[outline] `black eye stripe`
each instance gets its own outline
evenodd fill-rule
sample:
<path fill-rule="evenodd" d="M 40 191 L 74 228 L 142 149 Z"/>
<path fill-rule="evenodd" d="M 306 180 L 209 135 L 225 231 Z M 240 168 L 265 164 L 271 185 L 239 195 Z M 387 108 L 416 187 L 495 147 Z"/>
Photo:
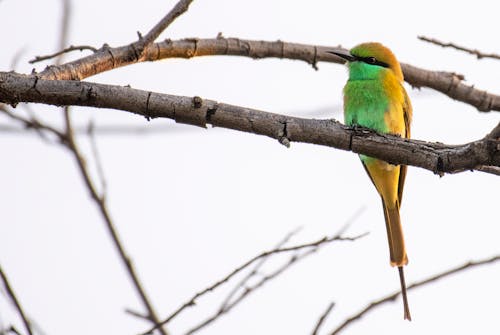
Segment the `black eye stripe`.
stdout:
<path fill-rule="evenodd" d="M 376 65 L 388 68 L 389 66 L 387 63 L 379 61 L 376 58 L 372 57 L 357 57 L 358 60 L 372 65 Z"/>

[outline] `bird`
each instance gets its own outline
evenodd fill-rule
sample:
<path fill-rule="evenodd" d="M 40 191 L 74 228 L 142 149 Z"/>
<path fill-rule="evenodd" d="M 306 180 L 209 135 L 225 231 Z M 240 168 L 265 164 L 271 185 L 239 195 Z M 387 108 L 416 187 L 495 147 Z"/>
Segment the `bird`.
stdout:
<path fill-rule="evenodd" d="M 380 43 L 374 42 L 358 44 L 347 52 L 342 49 L 326 51 L 345 60 L 348 68 L 349 78 L 343 89 L 344 107 L 344 121 L 347 126 L 368 128 L 382 134 L 393 134 L 406 138 L 410 138 L 410 127 L 412 116 L 412 106 L 408 95 L 403 85 L 404 79 L 400 64 L 391 50 Z M 394 165 L 379 159 L 364 155 L 359 155 L 362 164 L 381 198 L 386 226 L 389 247 L 390 265 L 398 268 L 404 311 L 404 319 L 411 321 L 403 266 L 407 265 L 408 261 L 399 210 L 402 202 L 403 190 L 407 169 L 406 165 Z"/>

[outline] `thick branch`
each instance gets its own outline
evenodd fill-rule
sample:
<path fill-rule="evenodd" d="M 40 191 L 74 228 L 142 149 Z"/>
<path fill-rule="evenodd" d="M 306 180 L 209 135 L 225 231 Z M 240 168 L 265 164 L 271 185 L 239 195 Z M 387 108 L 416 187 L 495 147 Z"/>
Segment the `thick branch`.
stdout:
<path fill-rule="evenodd" d="M 204 39 L 192 38 L 174 41 L 168 40 L 159 43 L 155 43 L 146 48 L 140 61 L 154 61 L 167 58 L 189 58 L 197 56 L 222 55 L 244 56 L 256 59 L 267 58 L 284 58 L 294 60 L 302 60 L 315 67 L 318 61 L 342 63 L 341 59 L 324 51 L 334 48 L 329 46 L 317 46 L 294 43 L 287 43 L 279 40 L 274 42 L 264 41 L 246 40 L 235 38 L 225 38 L 220 36 L 215 39 Z M 500 96 L 483 91 L 463 83 L 463 76 L 447 72 L 425 70 L 411 65 L 402 63 L 402 67 L 406 82 L 415 87 L 428 87 L 436 90 L 454 99 L 471 105 L 482 111 L 500 111 Z M 131 57 L 135 49 L 134 44 L 114 48 L 104 47 L 92 55 L 58 66 L 52 66 L 47 68 L 38 75 L 42 78 L 51 79 L 81 80 L 99 73 L 138 62 L 138 57 Z"/>
<path fill-rule="evenodd" d="M 381 135 L 369 130 L 360 128 L 349 128 L 334 120 L 323 120 L 307 119 L 281 115 L 217 102 L 212 100 L 204 100 L 199 97 L 187 97 L 156 93 L 119 86 L 74 81 L 54 80 L 44 80 L 34 75 L 27 76 L 14 73 L 0 72 L 0 102 L 15 104 L 19 102 L 32 102 L 56 105 L 73 105 L 115 109 L 127 111 L 150 118 L 160 117 L 173 119 L 178 122 L 205 127 L 209 124 L 220 127 L 271 137 L 286 145 L 293 141 L 323 145 L 379 158 L 394 164 L 402 164 L 416 166 L 438 173 L 453 173 L 491 166 L 500 167 L 500 139 L 487 136 L 483 139 L 465 144 L 453 146 L 414 140 L 403 139 L 393 135 Z"/>

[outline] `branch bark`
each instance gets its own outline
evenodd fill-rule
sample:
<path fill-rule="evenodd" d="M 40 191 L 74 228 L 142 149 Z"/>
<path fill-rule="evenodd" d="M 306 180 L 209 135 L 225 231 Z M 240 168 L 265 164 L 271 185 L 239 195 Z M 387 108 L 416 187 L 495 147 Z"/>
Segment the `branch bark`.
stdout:
<path fill-rule="evenodd" d="M 20 102 L 31 102 L 58 105 L 73 105 L 116 109 L 130 112 L 150 118 L 160 117 L 173 119 L 177 122 L 205 127 L 209 124 L 216 127 L 222 127 L 270 137 L 287 146 L 292 142 L 301 142 L 327 146 L 375 157 L 396 164 L 412 165 L 426 169 L 438 174 L 462 172 L 468 170 L 478 170 L 489 172 L 488 167 L 500 168 L 500 139 L 494 131 L 482 139 L 461 145 L 447 145 L 416 140 L 410 140 L 391 135 L 382 135 L 363 128 L 349 128 L 334 120 L 325 120 L 307 119 L 281 115 L 200 98 L 169 95 L 118 86 L 76 81 L 42 79 L 36 75 L 23 75 L 10 72 L 0 72 L 0 102 L 14 105 Z"/>
<path fill-rule="evenodd" d="M 205 39 L 191 38 L 173 41 L 169 40 L 152 44 L 145 49 L 141 59 L 137 58 L 134 43 L 124 46 L 112 48 L 106 45 L 94 54 L 79 59 L 59 66 L 49 66 L 39 74 L 40 78 L 47 79 L 81 80 L 96 74 L 141 61 L 155 61 L 168 58 L 189 58 L 197 56 L 222 55 L 250 57 L 254 59 L 271 58 L 278 58 L 304 61 L 316 68 L 317 62 L 321 61 L 337 63 L 344 63 L 340 58 L 324 52 L 333 48 L 329 46 L 319 46 L 285 42 L 281 41 L 265 41 L 247 40 L 235 38 L 225 38 L 219 35 L 216 39 Z M 482 112 L 495 111 L 500 111 L 500 95 L 492 94 L 463 83 L 464 76 L 454 73 L 428 70 L 402 63 L 405 80 L 414 87 L 428 87 L 440 92 L 456 100 L 472 105 Z"/>

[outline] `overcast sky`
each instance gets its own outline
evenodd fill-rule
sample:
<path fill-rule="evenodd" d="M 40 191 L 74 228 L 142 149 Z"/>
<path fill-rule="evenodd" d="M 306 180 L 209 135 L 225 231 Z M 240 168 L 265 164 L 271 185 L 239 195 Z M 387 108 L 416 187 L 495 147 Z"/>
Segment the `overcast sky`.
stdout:
<path fill-rule="evenodd" d="M 98 136 L 97 141 L 107 181 L 108 204 L 118 230 L 161 317 L 168 315 L 197 292 L 221 278 L 248 259 L 272 247 L 293 229 L 303 227 L 289 245 L 315 240 L 338 231 L 356 212 L 362 211 L 345 234 L 352 236 L 369 231 L 369 235 L 355 242 L 332 244 L 306 258 L 259 290 L 230 313 L 202 332 L 208 334 L 308 334 L 331 300 L 337 304 L 322 327 L 325 334 L 368 303 L 399 289 L 397 271 L 389 266 L 385 227 L 380 200 L 355 154 L 324 147 L 293 143 L 288 149 L 271 139 L 223 129 L 200 129 L 163 120 L 150 121 L 125 112 L 73 107 L 74 120 L 79 124 L 146 126 L 167 125 L 166 131 L 147 135 Z M 49 334 L 112 334 L 133 335 L 147 329 L 148 324 L 123 312 L 125 308 L 144 311 L 69 153 L 58 146 L 45 143 L 37 136 L 25 134 L 0 134 L 0 151 L 3 157 L 0 178 L 0 260 L 28 314 Z M 429 69 L 464 73 L 468 84 L 498 94 L 500 62 L 486 59 L 479 61 L 472 56 L 419 41 L 416 35 L 424 35 L 498 54 L 498 6 L 488 1 L 460 2 L 417 1 L 405 3 L 373 1 L 276 1 L 194 0 L 188 12 L 171 25 L 160 38 L 214 37 L 220 32 L 230 37 L 350 47 L 365 41 L 379 41 L 390 47 L 402 62 Z M 320 63 L 318 72 L 304 62 L 272 59 L 262 60 L 234 57 L 203 57 L 186 60 L 171 60 L 129 66 L 86 79 L 171 94 L 201 97 L 282 114 L 342 120 L 341 91 L 348 74 L 342 65 Z M 406 179 L 405 200 L 401 211 L 410 262 L 405 269 L 408 284 L 465 262 L 500 254 L 499 177 L 479 172 L 468 172 L 441 178 L 424 169 L 410 168 Z M 499 333 L 500 264 L 478 268 L 408 293 L 414 322 L 403 322 L 401 300 L 384 306 L 346 330 L 345 334 L 385 334 L 464 333 Z M 121 46 L 135 40 L 137 31 L 145 33 L 174 5 L 176 1 L 86 1 L 73 1 L 69 44 Z M 28 74 L 33 67 L 27 61 L 37 55 L 57 51 L 61 1 L 5 0 L 0 1 L 0 71 L 10 71 L 13 58 L 21 54 L 15 70 Z M 481 138 L 500 121 L 499 112 L 485 113 L 428 89 L 416 90 L 406 85 L 414 107 L 413 138 L 456 145 Z M 215 311 L 231 286 L 198 301 L 168 327 L 172 334 L 182 334 Z M 0 326 L 13 324 L 23 329 L 5 295 L 0 295 Z M 31 105 L 40 118 L 60 125 L 62 115 L 56 107 Z M 82 136 L 79 140 L 95 173 L 88 139 Z M 268 272 L 287 258 L 281 258 L 265 267 Z M 51 63 L 36 64 L 37 71 Z M 82 56 L 77 51 L 66 59 Z M 10 121 L 0 116 L 1 126 Z"/>

